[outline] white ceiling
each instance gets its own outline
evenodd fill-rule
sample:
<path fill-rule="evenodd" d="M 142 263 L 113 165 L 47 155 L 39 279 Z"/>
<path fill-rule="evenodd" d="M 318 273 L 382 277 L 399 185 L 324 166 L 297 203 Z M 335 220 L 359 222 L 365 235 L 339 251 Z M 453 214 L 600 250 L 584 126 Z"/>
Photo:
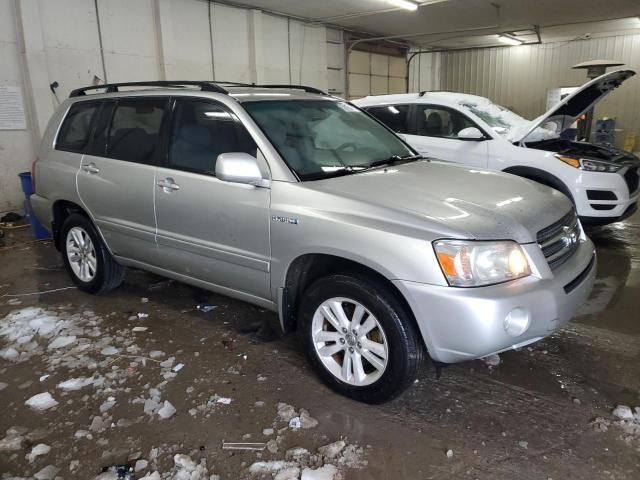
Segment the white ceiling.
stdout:
<path fill-rule="evenodd" d="M 220 3 L 232 3 L 322 22 L 369 34 L 375 37 L 388 37 L 424 48 L 455 48 L 496 44 L 496 33 L 532 28 L 535 24 L 540 26 L 543 41 L 568 40 L 587 34 L 594 36 L 615 33 L 640 32 L 640 2 L 636 0 L 420 0 L 422 6 L 414 12 L 396 8 L 385 0 L 232 0 L 227 2 Z M 534 35 L 523 37 L 527 41 L 537 40 Z"/>

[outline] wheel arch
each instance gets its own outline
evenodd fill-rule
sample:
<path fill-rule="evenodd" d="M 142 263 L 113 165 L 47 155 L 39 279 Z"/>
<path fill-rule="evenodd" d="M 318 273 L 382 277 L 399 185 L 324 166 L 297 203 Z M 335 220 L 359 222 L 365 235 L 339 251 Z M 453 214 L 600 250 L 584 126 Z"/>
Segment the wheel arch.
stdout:
<path fill-rule="evenodd" d="M 281 327 L 285 333 L 295 331 L 297 326 L 297 313 L 300 300 L 306 289 L 317 279 L 334 274 L 364 275 L 373 278 L 377 281 L 383 283 L 389 290 L 403 305 L 417 329 L 417 323 L 407 299 L 386 275 L 382 273 L 383 269 L 370 266 L 356 260 L 339 255 L 323 253 L 307 253 L 298 256 L 290 263 L 286 271 L 284 286 L 280 291 L 279 308 Z"/>

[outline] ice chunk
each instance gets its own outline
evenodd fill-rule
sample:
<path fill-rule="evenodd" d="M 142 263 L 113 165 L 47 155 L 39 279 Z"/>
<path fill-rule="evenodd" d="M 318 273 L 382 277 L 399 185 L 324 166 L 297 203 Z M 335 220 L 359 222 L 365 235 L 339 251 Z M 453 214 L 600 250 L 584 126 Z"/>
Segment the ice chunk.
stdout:
<path fill-rule="evenodd" d="M 277 410 L 278 416 L 281 420 L 285 422 L 289 422 L 293 418 L 297 416 L 297 413 L 294 407 L 288 404 L 284 403 L 279 403 L 277 406 Z"/>
<path fill-rule="evenodd" d="M 332 443 L 318 448 L 318 453 L 324 457 L 331 459 L 335 458 L 342 452 L 346 445 L 346 442 L 342 440 L 337 441 Z"/>
<path fill-rule="evenodd" d="M 76 378 L 72 378 L 58 384 L 57 388 L 67 391 L 72 391 L 79 390 L 93 383 L 93 379 L 84 377 L 78 377 Z"/>
<path fill-rule="evenodd" d="M 625 405 L 618 405 L 613 411 L 613 415 L 621 419 L 622 420 L 633 420 L 634 416 L 633 412 L 631 408 Z"/>
<path fill-rule="evenodd" d="M 148 464 L 148 461 L 143 459 L 139 459 L 141 460 L 137 460 L 134 467 L 134 471 L 137 472 L 138 472 L 147 468 Z"/>
<path fill-rule="evenodd" d="M 26 401 L 25 404 L 35 410 L 39 411 L 43 411 L 56 406 L 59 403 L 48 392 L 44 392 L 33 396 Z"/>
<path fill-rule="evenodd" d="M 259 461 L 252 464 L 249 468 L 249 472 L 253 475 L 275 473 L 287 468 L 295 467 L 297 465 L 295 463 L 278 460 L 276 461 Z"/>
<path fill-rule="evenodd" d="M 45 444 L 40 443 L 32 448 L 31 452 L 24 457 L 31 463 L 39 456 L 46 455 L 51 449 L 51 447 Z"/>
<path fill-rule="evenodd" d="M 4 359 L 5 360 L 15 360 L 19 357 L 19 353 L 16 349 L 12 347 L 8 347 L 8 348 L 1 350 L 0 351 L 0 357 Z"/>
<path fill-rule="evenodd" d="M 300 469 L 298 466 L 289 467 L 280 471 L 275 475 L 274 480 L 299 480 L 300 476 Z"/>
<path fill-rule="evenodd" d="M 72 344 L 76 342 L 76 335 L 71 335 L 69 336 L 58 336 L 48 345 L 48 349 L 54 349 L 63 348 Z"/>
<path fill-rule="evenodd" d="M 24 437 L 20 434 L 12 429 L 9 429 L 6 436 L 0 440 L 0 452 L 5 451 L 14 451 L 21 450 Z"/>
<path fill-rule="evenodd" d="M 0 382 L 0 391 L 5 389 L 8 385 L 8 384 L 4 382 Z"/>
<path fill-rule="evenodd" d="M 339 471 L 334 465 L 326 464 L 321 467 L 316 469 L 306 468 L 302 471 L 301 480 L 335 480 L 339 478 Z"/>
<path fill-rule="evenodd" d="M 446 455 L 448 459 L 452 458 L 454 454 L 453 450 L 449 449 L 448 451 L 447 449 Z"/>
<path fill-rule="evenodd" d="M 154 471 L 153 473 L 149 473 L 140 479 L 143 480 L 161 480 L 161 477 L 158 471 Z"/>
<path fill-rule="evenodd" d="M 490 367 L 494 367 L 498 366 L 501 362 L 500 356 L 497 354 L 493 354 L 482 359 L 485 363 L 486 365 Z"/>
<path fill-rule="evenodd" d="M 163 419 L 167 419 L 174 415 L 176 413 L 176 409 L 175 408 L 169 401 L 165 400 L 163 407 L 158 410 L 158 415 Z"/>
<path fill-rule="evenodd" d="M 305 409 L 300 408 L 300 424 L 301 428 L 306 429 L 315 428 L 319 422 L 314 418 L 310 416 L 309 412 Z"/>
<path fill-rule="evenodd" d="M 53 480 L 56 476 L 60 469 L 52 465 L 48 465 L 36 473 L 33 477 L 37 480 Z"/>
<path fill-rule="evenodd" d="M 103 348 L 100 353 L 103 355 L 108 356 L 114 355 L 118 353 L 119 350 L 116 348 L 112 346 L 108 346 L 108 347 Z"/>

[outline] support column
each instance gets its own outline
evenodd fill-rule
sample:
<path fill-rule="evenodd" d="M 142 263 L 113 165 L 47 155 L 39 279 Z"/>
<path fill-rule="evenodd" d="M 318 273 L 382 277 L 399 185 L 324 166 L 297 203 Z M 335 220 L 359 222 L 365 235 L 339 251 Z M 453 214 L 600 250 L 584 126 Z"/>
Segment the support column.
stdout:
<path fill-rule="evenodd" d="M 265 82 L 264 59 L 263 32 L 262 11 L 254 9 L 248 12 L 249 18 L 249 50 L 250 72 L 251 83 L 264 84 Z"/>
<path fill-rule="evenodd" d="M 154 7 L 156 30 L 158 50 L 159 66 L 159 74 L 160 80 L 177 80 L 177 74 L 180 72 L 175 72 L 176 62 L 173 25 L 171 18 L 171 0 L 156 0 Z"/>
<path fill-rule="evenodd" d="M 24 95 L 29 114 L 29 120 L 35 147 L 39 144 L 48 122 L 55 108 L 53 96 L 50 89 L 44 42 L 42 31 L 40 13 L 37 0 L 15 0 L 15 6 L 18 36 L 20 48 L 25 89 Z"/>

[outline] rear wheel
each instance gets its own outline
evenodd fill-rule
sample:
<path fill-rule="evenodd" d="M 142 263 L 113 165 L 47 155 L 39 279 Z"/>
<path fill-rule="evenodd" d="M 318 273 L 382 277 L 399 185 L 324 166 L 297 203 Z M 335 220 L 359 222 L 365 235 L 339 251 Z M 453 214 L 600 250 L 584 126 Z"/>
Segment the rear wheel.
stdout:
<path fill-rule="evenodd" d="M 299 319 L 301 323 L 300 330 L 307 355 L 316 373 L 332 388 L 343 395 L 368 403 L 380 403 L 390 400 L 406 389 L 414 380 L 423 357 L 423 347 L 416 332 L 413 319 L 402 302 L 381 282 L 371 277 L 355 277 L 344 275 L 335 275 L 319 279 L 307 289 L 301 303 Z"/>
<path fill-rule="evenodd" d="M 124 278 L 125 268 L 117 264 L 103 243 L 91 221 L 86 217 L 80 214 L 72 214 L 65 221 L 60 233 L 60 241 L 64 264 L 68 273 L 78 288 L 86 292 L 94 294 L 108 292 L 121 284 Z"/>

